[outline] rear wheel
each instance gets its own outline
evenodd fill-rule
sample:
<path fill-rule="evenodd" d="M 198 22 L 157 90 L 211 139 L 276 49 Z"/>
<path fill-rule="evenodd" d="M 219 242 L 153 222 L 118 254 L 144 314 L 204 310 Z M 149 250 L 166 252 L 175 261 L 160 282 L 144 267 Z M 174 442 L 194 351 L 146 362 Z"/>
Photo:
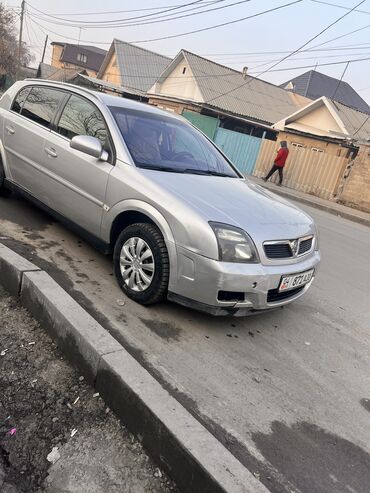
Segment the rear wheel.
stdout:
<path fill-rule="evenodd" d="M 127 296 L 139 303 L 146 305 L 155 304 L 165 299 L 167 292 L 169 276 L 169 261 L 167 249 L 162 235 L 159 229 L 152 224 L 146 223 L 136 223 L 125 228 L 121 233 L 118 238 L 115 246 L 113 259 L 115 275 L 121 288 Z"/>

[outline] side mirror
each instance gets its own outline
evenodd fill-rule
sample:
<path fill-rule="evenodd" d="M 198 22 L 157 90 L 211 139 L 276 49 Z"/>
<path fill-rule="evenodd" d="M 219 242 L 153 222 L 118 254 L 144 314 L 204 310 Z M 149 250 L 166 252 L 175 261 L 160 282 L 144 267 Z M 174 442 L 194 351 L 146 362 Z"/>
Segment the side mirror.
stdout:
<path fill-rule="evenodd" d="M 108 161 L 108 154 L 103 148 L 101 143 L 99 139 L 95 137 L 84 135 L 77 135 L 72 138 L 70 142 L 70 147 L 81 152 L 89 155 L 98 159 L 102 161 Z"/>

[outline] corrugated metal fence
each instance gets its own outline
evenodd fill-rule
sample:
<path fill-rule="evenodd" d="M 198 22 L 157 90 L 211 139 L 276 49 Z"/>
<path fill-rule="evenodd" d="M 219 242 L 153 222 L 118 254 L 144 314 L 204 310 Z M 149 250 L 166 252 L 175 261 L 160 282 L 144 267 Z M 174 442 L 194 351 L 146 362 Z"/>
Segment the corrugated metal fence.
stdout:
<path fill-rule="evenodd" d="M 208 116 L 192 111 L 184 110 L 181 114 L 195 126 L 205 133 L 210 139 L 214 140 L 215 133 L 219 123 L 219 119 Z"/>
<path fill-rule="evenodd" d="M 284 185 L 288 187 L 326 199 L 332 199 L 336 193 L 342 176 L 348 161 L 345 157 L 339 157 L 306 149 L 291 147 L 286 165 L 284 169 Z M 260 177 L 265 176 L 272 165 L 278 148 L 277 142 L 264 140 L 261 146 L 254 170 L 253 175 Z M 278 180 L 276 176 L 271 180 Z"/>
<path fill-rule="evenodd" d="M 252 174 L 262 141 L 262 139 L 222 128 L 218 128 L 214 140 L 217 145 L 240 171 L 246 174 Z"/>

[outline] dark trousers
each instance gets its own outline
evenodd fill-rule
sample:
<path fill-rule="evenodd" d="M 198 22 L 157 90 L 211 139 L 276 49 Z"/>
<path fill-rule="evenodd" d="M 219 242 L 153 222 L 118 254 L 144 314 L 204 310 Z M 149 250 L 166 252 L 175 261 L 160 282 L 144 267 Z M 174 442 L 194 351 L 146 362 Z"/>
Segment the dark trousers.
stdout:
<path fill-rule="evenodd" d="M 269 172 L 265 178 L 266 182 L 277 170 L 279 173 L 279 183 L 282 184 L 283 178 L 283 167 L 279 166 L 278 166 L 274 164 Z"/>

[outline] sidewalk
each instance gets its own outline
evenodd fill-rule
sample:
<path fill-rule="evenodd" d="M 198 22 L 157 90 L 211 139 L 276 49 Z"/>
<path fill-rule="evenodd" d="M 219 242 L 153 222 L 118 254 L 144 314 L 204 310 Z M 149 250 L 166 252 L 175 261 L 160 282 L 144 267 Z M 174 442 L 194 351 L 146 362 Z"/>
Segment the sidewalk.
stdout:
<path fill-rule="evenodd" d="M 265 182 L 260 178 L 248 175 L 247 177 L 250 181 L 263 187 L 287 199 L 297 201 L 304 204 L 342 217 L 364 225 L 370 227 L 370 213 L 363 212 L 334 202 L 316 197 L 312 195 L 301 192 L 282 186 L 281 187 L 271 182 Z"/>

